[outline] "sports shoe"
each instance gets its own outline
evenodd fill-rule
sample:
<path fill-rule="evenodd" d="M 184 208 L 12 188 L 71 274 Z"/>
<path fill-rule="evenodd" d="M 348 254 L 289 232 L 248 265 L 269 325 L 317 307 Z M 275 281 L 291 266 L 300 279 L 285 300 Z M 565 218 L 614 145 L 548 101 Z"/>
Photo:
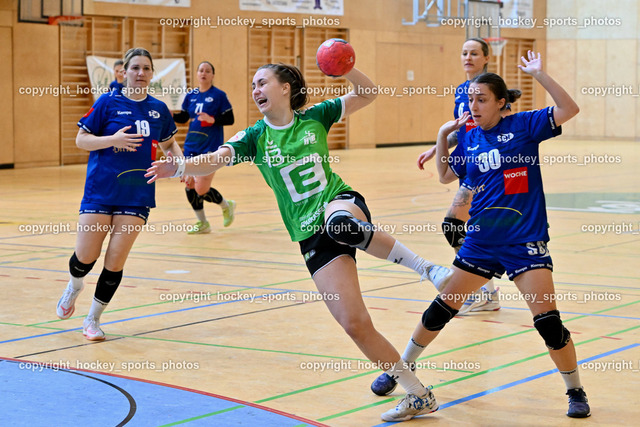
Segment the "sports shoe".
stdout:
<path fill-rule="evenodd" d="M 499 288 L 492 292 L 482 288 L 468 298 L 467 300 L 460 309 L 458 315 L 464 315 L 471 312 L 488 311 L 495 311 L 500 310 L 499 297 Z"/>
<path fill-rule="evenodd" d="M 453 270 L 439 265 L 435 265 L 431 264 L 427 268 L 423 273 L 421 277 L 421 281 L 426 278 L 434 284 L 439 292 L 442 292 L 448 283 L 453 273 Z"/>
<path fill-rule="evenodd" d="M 202 222 L 203 221 L 198 221 L 193 227 L 190 231 L 186 232 L 191 235 L 196 234 L 203 234 L 210 233 L 211 231 L 210 225 L 208 221 Z"/>
<path fill-rule="evenodd" d="M 236 203 L 236 202 L 232 200 L 228 200 L 227 202 L 228 206 L 227 208 L 222 208 L 223 218 L 223 227 L 227 227 L 231 225 L 234 219 L 234 214 Z"/>
<path fill-rule="evenodd" d="M 585 418 L 591 415 L 586 394 L 582 388 L 577 388 L 573 389 L 569 389 L 566 394 L 569 396 L 569 408 L 567 412 L 567 416 L 575 418 Z"/>
<path fill-rule="evenodd" d="M 434 412 L 439 408 L 438 404 L 434 396 L 429 387 L 425 389 L 427 393 L 424 397 L 419 397 L 412 394 L 408 394 L 400 401 L 396 407 L 386 412 L 381 415 L 382 420 L 394 422 L 402 421 L 406 421 L 416 416 L 429 413 Z"/>
<path fill-rule="evenodd" d="M 69 284 L 65 289 L 57 305 L 56 312 L 57 316 L 61 319 L 66 319 L 70 318 L 73 314 L 75 310 L 75 302 L 79 294 L 82 290 L 84 286 L 77 290 L 69 287 Z"/>
<path fill-rule="evenodd" d="M 83 334 L 87 340 L 94 341 L 100 341 L 105 339 L 105 333 L 100 329 L 99 320 L 94 317 L 89 316 L 84 320 L 83 327 Z"/>
<path fill-rule="evenodd" d="M 371 385 L 371 389 L 373 393 L 379 396 L 385 396 L 390 394 L 396 389 L 398 382 L 384 371 L 373 381 Z M 416 364 L 411 362 L 410 367 L 412 372 L 415 372 L 416 368 Z"/>

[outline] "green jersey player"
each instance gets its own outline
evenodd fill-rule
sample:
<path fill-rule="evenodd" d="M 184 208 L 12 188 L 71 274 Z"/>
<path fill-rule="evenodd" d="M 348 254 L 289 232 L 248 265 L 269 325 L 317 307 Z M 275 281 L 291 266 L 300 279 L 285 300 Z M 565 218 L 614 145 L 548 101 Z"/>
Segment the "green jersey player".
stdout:
<path fill-rule="evenodd" d="M 283 220 L 292 239 L 299 242 L 307 266 L 320 294 L 336 296 L 324 301 L 332 314 L 366 356 L 404 387 L 408 394 L 403 402 L 407 406 L 403 419 L 437 410 L 438 406 L 431 392 L 423 386 L 396 350 L 374 327 L 361 296 L 355 261 L 356 247 L 370 254 L 405 266 L 428 278 L 441 290 L 451 274 L 449 269 L 434 265 L 411 251 L 390 235 L 375 228 L 371 223 L 371 216 L 363 197 L 348 186 L 331 169 L 326 137 L 332 124 L 368 105 L 375 99 L 373 81 L 355 68 L 344 76 L 352 83 L 353 91 L 339 98 L 325 101 L 305 110 L 300 110 L 307 102 L 307 87 L 301 72 L 295 67 L 282 64 L 268 64 L 258 69 L 252 81 L 252 97 L 264 118 L 251 127 L 238 133 L 216 151 L 189 159 L 171 158 L 153 163 L 146 176 L 153 182 L 159 178 L 187 175 L 208 175 L 225 165 L 254 162 L 275 194 Z M 395 408 L 382 418 L 397 420 Z"/>

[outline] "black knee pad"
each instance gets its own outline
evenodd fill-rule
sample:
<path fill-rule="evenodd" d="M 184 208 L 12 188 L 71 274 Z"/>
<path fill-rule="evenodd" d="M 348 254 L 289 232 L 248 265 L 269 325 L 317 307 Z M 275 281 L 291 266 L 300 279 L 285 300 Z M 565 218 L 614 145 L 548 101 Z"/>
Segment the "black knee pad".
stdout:
<path fill-rule="evenodd" d="M 543 338 L 547 347 L 553 350 L 559 350 L 565 347 L 568 343 L 570 339 L 570 332 L 563 326 L 558 309 L 536 315 L 533 319 L 535 327 Z"/>
<path fill-rule="evenodd" d="M 423 314 L 422 318 L 422 322 L 425 328 L 430 331 L 439 331 L 459 312 L 447 305 L 438 295 Z"/>
<path fill-rule="evenodd" d="M 334 240 L 339 243 L 365 250 L 368 248 L 374 233 L 374 227 L 371 223 L 357 219 L 349 212 L 345 210 L 338 210 L 331 214 L 326 223 L 326 230 L 328 235 Z"/>
<path fill-rule="evenodd" d="M 123 277 L 123 271 L 114 272 L 103 268 L 98 280 L 94 297 L 99 301 L 106 304 L 110 302 L 118 287 Z"/>
<path fill-rule="evenodd" d="M 202 197 L 199 195 L 195 189 L 185 188 L 187 198 L 190 204 L 194 210 L 202 210 L 204 205 Z"/>
<path fill-rule="evenodd" d="M 212 188 L 210 188 L 207 193 L 201 196 L 203 200 L 212 203 L 219 204 L 223 201 L 223 197 L 216 189 Z"/>
<path fill-rule="evenodd" d="M 449 217 L 445 217 L 442 225 L 442 229 L 446 239 L 449 244 L 454 248 L 459 248 L 463 244 L 466 234 L 465 222 L 456 218 Z"/>
<path fill-rule="evenodd" d="M 90 272 L 94 265 L 95 265 L 96 261 L 89 264 L 85 264 L 79 261 L 77 257 L 75 251 L 69 261 L 69 269 L 70 273 L 73 277 L 80 278 L 84 277 Z"/>

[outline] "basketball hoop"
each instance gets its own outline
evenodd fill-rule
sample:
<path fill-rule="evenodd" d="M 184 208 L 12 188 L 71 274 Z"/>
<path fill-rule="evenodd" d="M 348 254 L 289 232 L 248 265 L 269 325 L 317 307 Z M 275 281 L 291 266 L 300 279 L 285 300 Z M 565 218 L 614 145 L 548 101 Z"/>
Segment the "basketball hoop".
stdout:
<path fill-rule="evenodd" d="M 507 43 L 507 39 L 499 37 L 491 37 L 483 39 L 491 46 L 491 47 L 493 55 L 497 57 L 500 57 L 502 53 L 503 48 Z"/>
<path fill-rule="evenodd" d="M 82 25 L 83 21 L 82 22 L 83 16 L 76 16 L 63 15 L 59 16 L 48 16 L 48 25 Z"/>

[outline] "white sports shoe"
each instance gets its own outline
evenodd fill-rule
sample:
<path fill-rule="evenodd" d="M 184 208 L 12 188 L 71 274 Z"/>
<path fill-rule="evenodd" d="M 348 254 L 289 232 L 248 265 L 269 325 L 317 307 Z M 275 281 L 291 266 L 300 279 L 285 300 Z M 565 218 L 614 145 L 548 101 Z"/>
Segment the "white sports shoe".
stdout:
<path fill-rule="evenodd" d="M 416 416 L 437 411 L 439 406 L 430 388 L 426 388 L 427 395 L 420 397 L 412 394 L 408 394 L 400 401 L 396 407 L 386 412 L 381 415 L 382 420 L 392 422 L 406 421 Z"/>
<path fill-rule="evenodd" d="M 75 302 L 79 294 L 85 286 L 76 290 L 67 285 L 57 305 L 56 312 L 57 316 L 61 319 L 66 319 L 70 318 L 73 314 L 75 310 Z"/>
<path fill-rule="evenodd" d="M 443 266 L 431 264 L 427 268 L 422 274 L 421 281 L 426 278 L 433 283 L 438 291 L 442 292 L 448 283 L 453 273 L 453 270 Z"/>
<path fill-rule="evenodd" d="M 105 333 L 100 329 L 100 325 L 99 320 L 92 316 L 88 316 L 85 320 L 83 324 L 83 334 L 85 338 L 91 341 L 100 341 L 105 339 Z"/>
<path fill-rule="evenodd" d="M 225 227 L 229 227 L 232 223 L 234 219 L 234 215 L 235 211 L 236 203 L 234 200 L 229 200 L 227 201 L 228 207 L 226 208 L 222 208 L 223 218 L 223 226 Z"/>
<path fill-rule="evenodd" d="M 482 288 L 469 297 L 460 309 L 458 315 L 464 315 L 471 312 L 488 311 L 497 311 L 501 309 L 499 300 L 500 299 L 499 288 L 497 288 L 492 293 L 484 288 Z"/>

